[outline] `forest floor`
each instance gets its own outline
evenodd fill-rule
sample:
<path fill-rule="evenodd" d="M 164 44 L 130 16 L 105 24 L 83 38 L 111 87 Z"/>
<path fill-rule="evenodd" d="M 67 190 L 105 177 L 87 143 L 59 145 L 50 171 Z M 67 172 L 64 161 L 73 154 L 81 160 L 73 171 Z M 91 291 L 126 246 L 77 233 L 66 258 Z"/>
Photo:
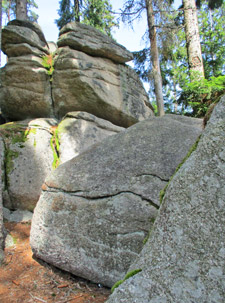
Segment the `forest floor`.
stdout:
<path fill-rule="evenodd" d="M 13 238 L 14 245 L 5 249 L 5 260 L 3 264 L 0 268 L 0 302 L 3 303 L 59 303 L 102 303 L 106 301 L 110 293 L 110 290 L 87 281 L 55 268 L 42 261 L 33 258 L 31 249 L 29 243 L 30 227 L 30 223 L 18 223 L 6 222 L 5 227 Z"/>

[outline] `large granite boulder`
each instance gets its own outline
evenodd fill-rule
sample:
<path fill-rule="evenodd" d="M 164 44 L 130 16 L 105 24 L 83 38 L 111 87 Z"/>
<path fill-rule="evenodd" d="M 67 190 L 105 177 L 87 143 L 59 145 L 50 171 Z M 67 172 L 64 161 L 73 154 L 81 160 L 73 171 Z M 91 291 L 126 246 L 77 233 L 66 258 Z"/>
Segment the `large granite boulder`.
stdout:
<path fill-rule="evenodd" d="M 4 256 L 3 247 L 4 249 L 4 234 L 3 217 L 3 209 L 2 192 L 2 181 L 1 177 L 2 173 L 2 169 L 4 148 L 4 143 L 0 136 L 0 267 L 2 262 L 3 262 Z"/>
<path fill-rule="evenodd" d="M 120 44 L 116 43 L 113 39 L 91 26 L 86 25 L 78 22 L 71 22 L 64 26 L 60 31 L 59 38 L 57 43 L 59 47 L 63 47 L 68 46 L 73 49 L 83 52 L 92 56 L 106 58 L 110 59 L 116 63 L 124 63 L 133 59 L 133 54 Z"/>
<path fill-rule="evenodd" d="M 152 115 L 153 115 L 147 95 L 136 73 L 130 67 L 119 64 L 115 64 L 111 60 L 98 57 L 93 57 L 79 51 L 73 50 L 68 47 L 58 48 L 58 54 L 55 60 L 55 70 L 53 74 L 53 97 L 56 115 L 60 118 L 70 111 L 85 111 L 120 126 L 127 127 Z"/>
<path fill-rule="evenodd" d="M 105 120 L 98 118 L 93 115 L 89 114 L 85 112 L 69 112 L 63 119 L 58 126 L 56 132 L 59 144 L 58 148 L 60 163 L 61 164 L 77 156 L 86 150 L 91 146 L 101 141 L 108 136 L 113 135 L 118 133 L 124 129 L 109 122 Z"/>
<path fill-rule="evenodd" d="M 159 206 L 159 192 L 166 184 L 178 165 L 184 157 L 201 132 L 201 127 L 195 124 L 196 119 L 190 119 L 188 126 L 186 118 L 184 124 L 181 116 L 178 122 L 172 115 L 161 118 L 153 117 L 141 122 L 118 134 L 107 138 L 80 155 L 61 165 L 46 179 L 42 187 L 43 191 L 34 212 L 31 231 L 31 245 L 34 255 L 66 271 L 104 285 L 111 286 L 119 279 L 121 279 L 142 248 L 144 240 L 156 217 Z"/>
<path fill-rule="evenodd" d="M 223 303 L 225 296 L 225 228 L 225 139 L 225 96 L 216 107 L 203 133 L 196 149 L 175 175 L 168 187 L 158 216 L 149 239 L 137 260 L 133 263 L 130 269 L 143 269 L 138 274 L 127 280 L 116 289 L 107 302 L 112 303 L 118 303 L 122 302 L 131 303 L 137 302 L 142 303 L 188 303 L 192 302 L 205 303 Z"/>
<path fill-rule="evenodd" d="M 4 205 L 10 209 L 19 209 L 33 210 L 40 196 L 42 183 L 47 175 L 53 169 L 56 151 L 51 143 L 52 135 L 52 129 L 58 122 L 54 119 L 36 119 L 31 121 L 29 120 L 5 124 L 0 126 L 0 135 L 4 141 L 5 148 L 4 157 L 4 170 L 1 175 L 4 180 Z"/>

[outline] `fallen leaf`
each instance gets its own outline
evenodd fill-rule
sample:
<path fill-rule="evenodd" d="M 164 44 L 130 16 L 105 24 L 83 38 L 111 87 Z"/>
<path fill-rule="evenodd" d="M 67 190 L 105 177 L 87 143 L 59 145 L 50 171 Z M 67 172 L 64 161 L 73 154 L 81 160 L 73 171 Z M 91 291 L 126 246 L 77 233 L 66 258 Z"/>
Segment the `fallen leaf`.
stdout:
<path fill-rule="evenodd" d="M 57 286 L 57 288 L 65 288 L 69 286 L 68 284 L 64 284 Z"/>

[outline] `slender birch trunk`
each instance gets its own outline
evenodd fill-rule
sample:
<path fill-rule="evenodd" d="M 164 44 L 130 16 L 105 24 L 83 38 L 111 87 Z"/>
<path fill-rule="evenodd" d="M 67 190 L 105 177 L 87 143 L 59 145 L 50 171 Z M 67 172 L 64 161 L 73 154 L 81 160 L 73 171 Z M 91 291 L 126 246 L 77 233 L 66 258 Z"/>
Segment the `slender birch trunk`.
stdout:
<path fill-rule="evenodd" d="M 162 81 L 160 68 L 158 51 L 157 42 L 157 37 L 155 25 L 155 21 L 153 9 L 153 5 L 152 0 L 145 0 L 147 13 L 147 18 L 149 31 L 149 35 L 151 52 L 151 58 L 153 69 L 154 86 L 156 98 L 158 113 L 159 116 L 163 116 L 165 114 L 164 110 L 164 106 L 162 88 Z"/>

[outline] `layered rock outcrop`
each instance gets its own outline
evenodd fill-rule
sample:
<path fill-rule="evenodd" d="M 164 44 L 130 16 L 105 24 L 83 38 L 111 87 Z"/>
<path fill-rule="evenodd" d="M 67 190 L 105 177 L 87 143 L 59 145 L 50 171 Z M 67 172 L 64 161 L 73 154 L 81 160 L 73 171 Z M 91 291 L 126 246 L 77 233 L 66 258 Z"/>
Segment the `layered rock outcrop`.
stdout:
<path fill-rule="evenodd" d="M 39 26 L 28 21 L 15 20 L 8 23 L 2 33 L 2 49 L 7 55 L 9 59 L 7 64 L 2 70 L 1 80 L 2 86 L 0 90 L 0 107 L 5 118 L 9 120 L 22 120 L 28 118 L 53 117 L 60 119 L 70 111 L 85 111 L 120 126 L 127 127 L 152 115 L 153 113 L 146 93 L 136 73 L 130 68 L 123 64 L 132 59 L 132 54 L 113 40 L 92 27 L 76 23 L 70 23 L 61 30 L 58 42 L 59 47 L 56 53 L 51 53 L 52 49 L 47 43 Z M 43 63 L 43 56 L 47 62 Z"/>
<path fill-rule="evenodd" d="M 42 57 L 49 54 L 48 46 L 44 41 L 44 36 L 39 26 L 28 21 L 23 21 L 16 20 L 9 22 L 2 32 L 2 50 L 8 57 L 8 62 L 1 70 L 0 106 L 4 117 L 10 120 L 22 120 L 27 118 L 46 117 L 53 117 L 53 102 L 51 96 L 51 86 L 48 73 L 42 64 Z"/>
<path fill-rule="evenodd" d="M 139 123 L 116 135 L 107 138 L 97 145 L 93 146 L 85 152 L 60 166 L 46 179 L 40 199 L 35 209 L 31 231 L 31 246 L 36 256 L 60 268 L 92 281 L 109 286 L 113 285 L 116 280 L 121 279 L 142 248 L 144 240 L 156 217 L 159 206 L 159 192 L 166 184 L 178 165 L 201 132 L 201 127 L 196 125 L 196 119 L 189 119 L 189 124 L 185 118 L 179 117 L 180 122 L 169 115 L 162 118 L 151 118 Z"/>
<path fill-rule="evenodd" d="M 225 223 L 225 146 L 224 142 L 225 134 L 225 96 L 220 103 L 216 106 L 195 150 L 174 176 L 167 189 L 160 211 L 149 238 L 140 255 L 129 270 L 142 269 L 138 274 L 127 280 L 116 289 L 107 302 L 112 303 L 117 303 L 121 302 L 132 303 L 136 302 L 141 303 L 182 303 L 196 302 L 201 303 L 224 302 L 225 292 L 224 282 L 225 278 L 225 233 L 224 229 Z"/>

